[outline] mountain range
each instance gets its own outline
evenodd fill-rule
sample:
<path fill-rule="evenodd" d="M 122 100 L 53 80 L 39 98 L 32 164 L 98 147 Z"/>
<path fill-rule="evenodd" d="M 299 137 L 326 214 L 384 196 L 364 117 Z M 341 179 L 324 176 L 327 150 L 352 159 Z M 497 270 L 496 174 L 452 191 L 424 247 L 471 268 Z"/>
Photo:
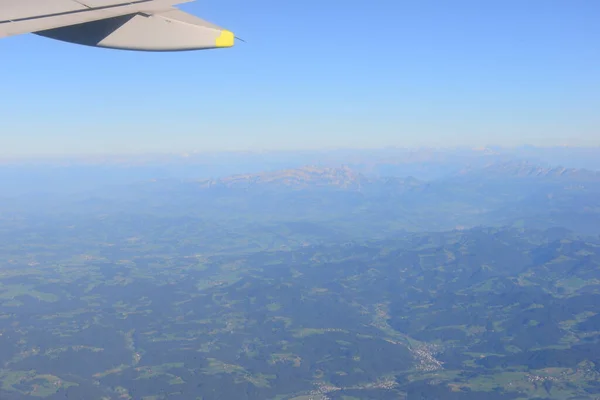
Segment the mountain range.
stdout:
<path fill-rule="evenodd" d="M 409 177 L 398 177 L 363 173 L 347 166 L 333 167 L 312 166 L 199 180 L 152 179 L 130 184 L 102 186 L 73 193 L 7 196 L 0 200 L 4 218 L 22 218 L 36 220 L 54 218 L 54 224 L 60 224 L 61 219 L 75 214 L 81 221 L 94 221 L 101 218 L 120 225 L 119 219 L 140 218 L 149 226 L 178 225 L 178 221 L 187 220 L 199 229 L 225 232 L 263 232 L 269 243 L 316 243 L 386 237 L 404 232 L 426 232 L 473 228 L 479 226 L 506 226 L 542 229 L 561 227 L 586 235 L 600 235 L 600 177 L 598 172 L 582 169 L 543 166 L 520 162 L 497 162 L 482 167 L 458 171 L 447 177 L 428 181 Z M 123 224 L 123 230 L 131 230 Z"/>
<path fill-rule="evenodd" d="M 520 178 L 531 178 L 548 181 L 560 182 L 600 184 L 600 171 L 560 167 L 546 167 L 527 162 L 500 162 L 487 165 L 482 168 L 467 168 L 446 177 L 430 181 L 419 180 L 411 176 L 405 178 L 367 174 L 346 166 L 336 167 L 325 167 L 311 166 L 252 174 L 243 174 L 230 176 L 219 179 L 206 179 L 198 182 L 199 187 L 208 189 L 217 188 L 240 188 L 247 189 L 253 187 L 289 187 L 295 189 L 326 187 L 332 187 L 348 190 L 360 190 L 370 187 L 399 183 L 413 187 L 422 187 L 434 185 L 439 182 L 475 179 L 501 179 L 507 181 Z"/>

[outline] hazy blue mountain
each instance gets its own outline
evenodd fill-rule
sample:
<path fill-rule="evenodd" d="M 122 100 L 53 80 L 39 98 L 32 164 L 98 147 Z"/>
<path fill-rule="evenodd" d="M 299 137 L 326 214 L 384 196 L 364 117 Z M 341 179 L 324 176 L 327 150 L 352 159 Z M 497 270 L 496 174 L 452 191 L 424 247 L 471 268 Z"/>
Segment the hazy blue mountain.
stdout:
<path fill-rule="evenodd" d="M 347 166 L 333 167 L 312 166 L 253 174 L 236 175 L 215 179 L 186 180 L 154 179 L 128 184 L 104 186 L 93 189 L 82 188 L 76 192 L 12 195 L 0 200 L 4 215 L 39 216 L 77 214 L 83 219 L 124 214 L 143 215 L 149 218 L 190 217 L 227 225 L 231 229 L 245 229 L 249 226 L 304 222 L 323 227 L 324 232 L 340 231 L 348 238 L 382 237 L 397 231 L 437 231 L 468 228 L 483 225 L 546 228 L 561 226 L 586 234 L 600 235 L 600 173 L 588 170 L 540 166 L 524 162 L 497 162 L 478 168 L 465 168 L 445 178 L 427 181 L 409 177 L 387 177 L 362 173 Z"/>
<path fill-rule="evenodd" d="M 514 161 L 527 161 L 537 165 L 562 165 L 566 167 L 600 170 L 600 148 L 532 147 L 504 148 L 491 146 L 483 148 L 430 149 L 426 148 L 414 149 L 395 148 L 362 150 L 343 149 L 316 151 L 290 151 L 210 153 L 104 156 L 61 158 L 0 160 L 0 189 L 1 193 L 50 192 L 76 191 L 83 188 L 87 189 L 114 184 L 123 184 L 151 179 L 172 179 L 179 180 L 202 179 L 216 179 L 239 174 L 251 174 L 297 168 L 312 164 L 323 168 L 345 165 L 356 171 L 368 175 L 403 178 L 409 176 L 424 180 L 432 180 L 447 177 L 466 168 L 481 168 L 491 163 Z"/>

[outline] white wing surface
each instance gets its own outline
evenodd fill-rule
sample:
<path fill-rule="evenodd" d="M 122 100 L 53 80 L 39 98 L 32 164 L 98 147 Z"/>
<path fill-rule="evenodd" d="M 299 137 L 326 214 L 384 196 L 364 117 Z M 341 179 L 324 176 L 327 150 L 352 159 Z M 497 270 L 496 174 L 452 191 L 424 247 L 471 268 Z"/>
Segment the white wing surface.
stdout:
<path fill-rule="evenodd" d="M 0 0 L 0 38 L 19 34 L 34 33 L 45 37 L 78 44 L 116 49 L 147 51 L 175 51 L 213 49 L 233 46 L 235 41 L 233 33 L 220 27 L 177 9 L 175 5 L 194 0 L 4 0 Z"/>

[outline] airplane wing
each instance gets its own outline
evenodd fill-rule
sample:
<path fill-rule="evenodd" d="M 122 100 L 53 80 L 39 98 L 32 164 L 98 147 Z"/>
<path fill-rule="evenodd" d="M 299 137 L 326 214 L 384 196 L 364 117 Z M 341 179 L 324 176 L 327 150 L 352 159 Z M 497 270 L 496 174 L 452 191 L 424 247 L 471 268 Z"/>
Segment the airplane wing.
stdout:
<path fill-rule="evenodd" d="M 232 47 L 236 41 L 233 33 L 204 20 L 175 8 L 174 5 L 194 0 L 0 0 L 0 38 L 27 33 L 34 33 L 41 36 L 77 44 L 116 49 L 147 51 L 177 51 L 210 49 Z"/>

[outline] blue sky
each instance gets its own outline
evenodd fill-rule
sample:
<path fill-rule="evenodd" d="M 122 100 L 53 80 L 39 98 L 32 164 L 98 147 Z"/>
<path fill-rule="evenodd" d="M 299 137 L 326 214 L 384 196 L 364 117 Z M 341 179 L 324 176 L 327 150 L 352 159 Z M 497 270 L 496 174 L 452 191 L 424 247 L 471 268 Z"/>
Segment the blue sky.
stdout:
<path fill-rule="evenodd" d="M 3 77 L 0 113 L 2 142 L 0 153 L 7 155 L 79 153 L 121 153 L 357 147 L 411 146 L 552 145 L 600 145 L 600 3 L 596 0 L 411 1 L 399 0 L 296 1 L 288 0 L 198 0 L 181 8 L 233 31 L 247 41 L 231 49 L 180 53 L 139 53 L 87 48 L 29 35 L 0 39 L 0 68 Z"/>

